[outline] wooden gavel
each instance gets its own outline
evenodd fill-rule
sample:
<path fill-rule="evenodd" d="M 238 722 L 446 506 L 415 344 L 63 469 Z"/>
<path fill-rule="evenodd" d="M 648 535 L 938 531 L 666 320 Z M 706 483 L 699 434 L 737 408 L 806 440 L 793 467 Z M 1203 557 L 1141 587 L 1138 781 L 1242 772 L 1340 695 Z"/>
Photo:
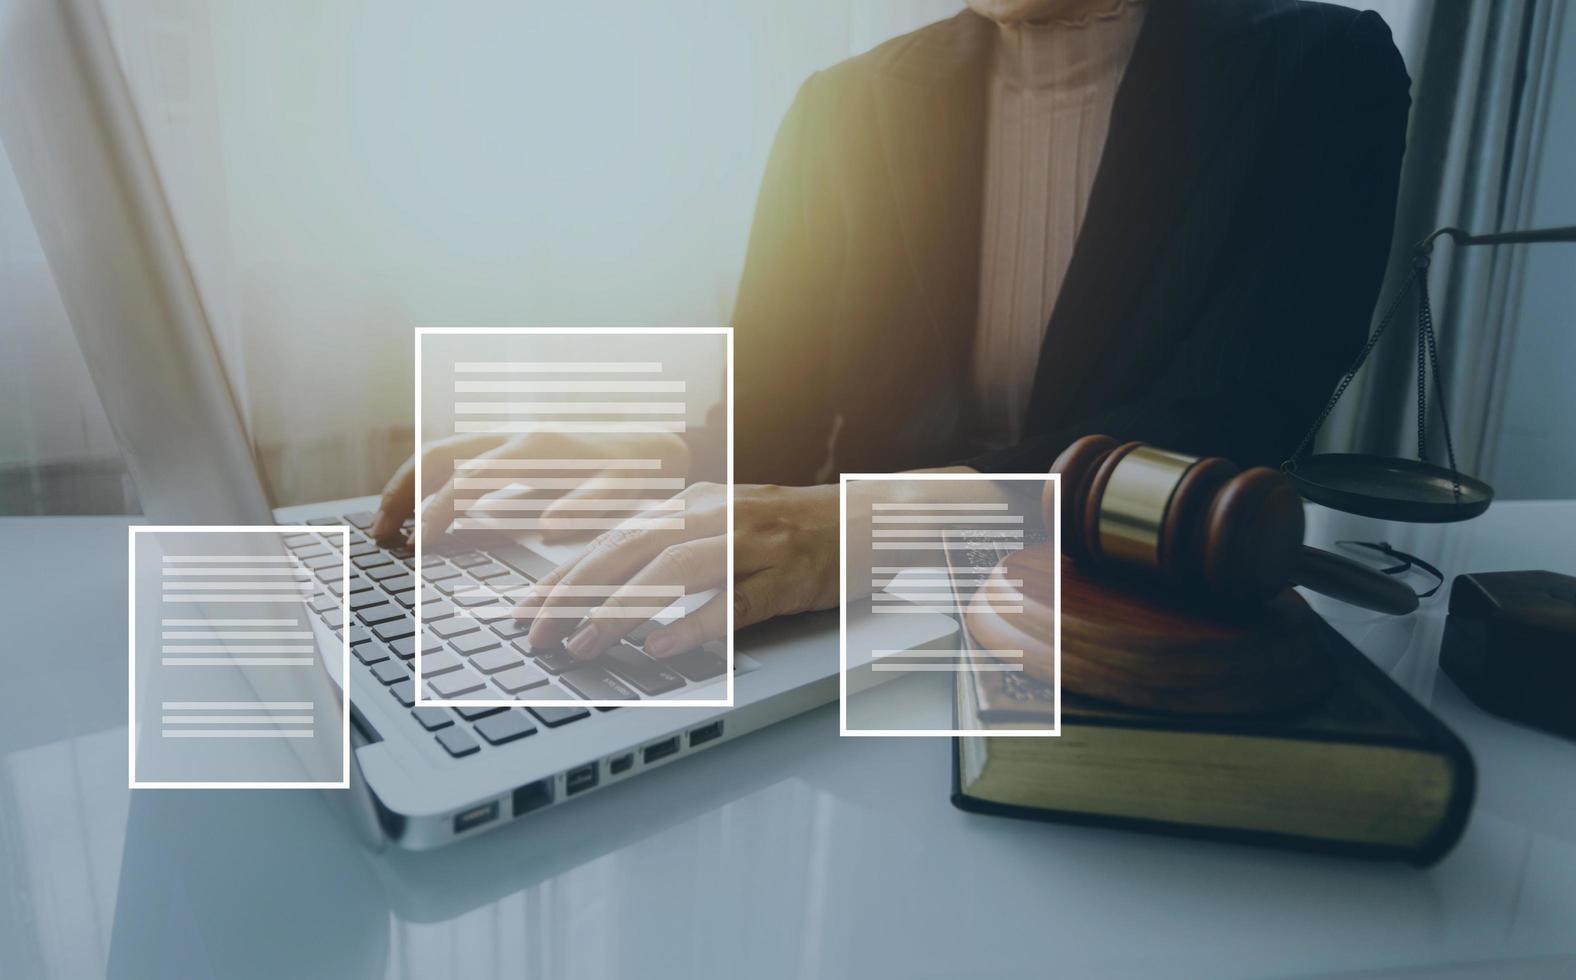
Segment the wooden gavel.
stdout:
<path fill-rule="evenodd" d="M 1418 608 L 1418 597 L 1405 585 L 1356 562 L 1303 544 L 1304 520 L 1302 502 L 1290 480 L 1276 470 L 1261 466 L 1243 471 L 1223 458 L 1190 456 L 1134 442 L 1119 444 L 1110 436 L 1090 435 L 1073 442 L 1052 464 L 1062 483 L 1062 550 L 1072 557 L 1101 567 L 1136 569 L 1238 603 L 1259 603 L 1294 585 L 1382 613 L 1405 614 Z M 1052 486 L 1047 483 L 1042 503 L 1048 527 L 1054 520 Z"/>

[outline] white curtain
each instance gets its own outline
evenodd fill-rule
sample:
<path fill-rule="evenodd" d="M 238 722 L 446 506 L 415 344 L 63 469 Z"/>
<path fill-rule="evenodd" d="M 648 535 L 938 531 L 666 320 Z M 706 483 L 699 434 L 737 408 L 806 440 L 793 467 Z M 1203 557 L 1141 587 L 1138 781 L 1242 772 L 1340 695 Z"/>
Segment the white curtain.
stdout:
<path fill-rule="evenodd" d="M 106 0 L 106 12 L 224 358 L 279 504 L 371 492 L 409 449 L 412 326 L 421 325 L 718 325 L 728 319 L 755 193 L 771 138 L 800 81 L 812 71 L 961 8 L 956 0 L 871 3 L 684 0 L 680 2 L 520 3 L 513 0 L 245 3 L 154 0 Z"/>

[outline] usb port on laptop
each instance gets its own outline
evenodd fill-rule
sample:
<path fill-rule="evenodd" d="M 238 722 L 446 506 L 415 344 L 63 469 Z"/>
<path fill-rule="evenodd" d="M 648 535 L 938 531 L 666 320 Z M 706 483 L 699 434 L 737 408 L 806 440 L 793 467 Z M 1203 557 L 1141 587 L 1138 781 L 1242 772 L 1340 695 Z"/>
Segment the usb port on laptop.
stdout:
<path fill-rule="evenodd" d="M 703 745 L 720 737 L 723 730 L 723 721 L 719 719 L 708 724 L 692 730 L 689 734 L 689 743 L 692 748 Z"/>
<path fill-rule="evenodd" d="M 593 762 L 567 772 L 565 778 L 565 790 L 566 796 L 571 796 L 596 786 L 598 782 L 598 774 L 597 763 Z"/>
<path fill-rule="evenodd" d="M 648 765 L 675 754 L 679 749 L 679 737 L 675 735 L 669 738 L 645 747 L 643 751 L 643 762 Z"/>
<path fill-rule="evenodd" d="M 464 832 L 496 819 L 499 813 L 499 804 L 497 799 L 454 815 L 453 825 L 455 834 Z"/>

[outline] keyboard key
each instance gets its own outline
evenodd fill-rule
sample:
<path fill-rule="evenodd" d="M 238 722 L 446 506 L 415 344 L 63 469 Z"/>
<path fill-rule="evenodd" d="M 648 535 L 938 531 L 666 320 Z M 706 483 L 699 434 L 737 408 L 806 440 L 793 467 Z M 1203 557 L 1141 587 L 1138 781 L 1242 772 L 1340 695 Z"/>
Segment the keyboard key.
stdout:
<path fill-rule="evenodd" d="M 467 721 L 473 721 L 508 710 L 499 706 L 476 705 L 458 707 L 453 709 L 458 716 Z"/>
<path fill-rule="evenodd" d="M 559 678 L 560 683 L 587 700 L 639 700 L 635 691 L 602 668 L 594 664 L 588 664 L 564 672 Z"/>
<path fill-rule="evenodd" d="M 491 677 L 492 683 L 511 696 L 548 683 L 548 675 L 535 665 L 528 662 L 522 662 Z"/>
<path fill-rule="evenodd" d="M 372 632 L 375 637 L 387 643 L 405 637 L 412 636 L 414 632 L 414 625 L 412 620 L 407 617 L 402 617 L 395 620 L 379 624 L 372 627 Z"/>
<path fill-rule="evenodd" d="M 509 569 L 494 561 L 488 561 L 477 565 L 467 566 L 467 572 L 476 579 L 484 581 L 509 574 Z"/>
<path fill-rule="evenodd" d="M 364 531 L 369 529 L 372 525 L 375 519 L 375 513 L 368 511 L 363 511 L 347 515 L 343 518 L 344 522 L 356 528 Z"/>
<path fill-rule="evenodd" d="M 430 558 L 425 561 L 431 561 L 436 563 L 422 569 L 421 573 L 423 580 L 434 583 L 449 580 L 461 576 L 463 572 L 441 559 Z"/>
<path fill-rule="evenodd" d="M 371 568 L 364 568 L 364 575 L 375 582 L 379 582 L 405 575 L 407 571 L 402 564 L 392 563 Z"/>
<path fill-rule="evenodd" d="M 350 641 L 353 647 L 357 645 L 369 642 L 371 639 L 371 635 L 363 626 L 358 623 L 352 623 L 350 626 Z"/>
<path fill-rule="evenodd" d="M 400 561 L 405 561 L 412 560 L 415 554 L 413 546 L 406 543 L 402 543 L 389 549 L 389 552 L 392 557 Z"/>
<path fill-rule="evenodd" d="M 350 601 L 351 610 L 358 613 L 363 610 L 386 602 L 386 598 L 380 594 L 369 589 L 368 591 L 352 595 Z"/>
<path fill-rule="evenodd" d="M 414 706 L 414 684 L 412 680 L 407 679 L 397 682 L 389 687 L 390 694 L 396 698 L 402 705 L 408 708 Z"/>
<path fill-rule="evenodd" d="M 494 606 L 500 603 L 498 597 L 484 589 L 476 588 L 469 591 L 458 592 L 452 595 L 450 600 L 457 606 L 463 608 L 472 608 L 482 606 Z"/>
<path fill-rule="evenodd" d="M 415 636 L 410 636 L 397 639 L 390 642 L 389 647 L 393 654 L 404 660 L 410 660 L 414 654 Z M 429 636 L 427 644 L 423 647 L 422 652 L 424 656 L 437 653 L 443 651 L 443 645 L 435 639 Z"/>
<path fill-rule="evenodd" d="M 452 595 L 458 591 L 469 591 L 475 589 L 479 583 L 464 574 L 457 574 L 454 576 L 443 580 L 433 581 L 434 586 L 442 593 L 446 595 Z"/>
<path fill-rule="evenodd" d="M 411 713 L 425 730 L 434 731 L 453 725 L 453 719 L 447 710 L 437 707 L 419 707 L 412 709 Z"/>
<path fill-rule="evenodd" d="M 514 645 L 518 648 L 527 649 L 538 667 L 556 676 L 585 662 L 572 657 L 559 643 L 546 648 L 531 648 L 522 640 L 515 640 Z"/>
<path fill-rule="evenodd" d="M 470 668 L 462 668 L 431 680 L 428 685 L 439 699 L 458 698 L 482 689 L 486 686 L 483 678 Z"/>
<path fill-rule="evenodd" d="M 358 543 L 353 545 L 349 553 L 352 559 L 363 558 L 378 553 L 380 550 L 376 544 L 370 541 Z"/>
<path fill-rule="evenodd" d="M 556 728 L 580 720 L 589 716 L 589 712 L 583 707 L 531 706 L 527 710 L 544 724 L 551 728 Z"/>
<path fill-rule="evenodd" d="M 476 632 L 478 628 L 478 624 L 475 620 L 467 618 L 450 618 L 428 624 L 424 621 L 424 626 L 437 636 L 443 639 L 449 639 L 466 634 Z"/>
<path fill-rule="evenodd" d="M 524 663 L 524 659 L 517 651 L 507 647 L 498 647 L 477 653 L 472 657 L 471 662 L 475 668 L 486 674 L 493 674 L 510 667 Z"/>
<path fill-rule="evenodd" d="M 684 677 L 636 649 L 623 642 L 614 645 L 598 659 L 599 663 L 647 696 L 660 695 L 685 687 Z"/>
<path fill-rule="evenodd" d="M 298 559 L 309 559 L 332 555 L 331 549 L 315 539 L 311 543 L 299 546 L 291 546 L 290 549 Z M 333 555 L 333 561 L 339 561 L 337 555 Z"/>
<path fill-rule="evenodd" d="M 404 617 L 404 612 L 397 604 L 386 601 L 377 604 L 366 606 L 357 610 L 359 618 L 369 627 Z"/>
<path fill-rule="evenodd" d="M 434 654 L 427 654 L 424 650 L 421 662 L 421 668 L 424 679 L 434 678 L 458 669 L 463 665 L 463 661 L 456 655 L 448 651 L 440 651 Z"/>
<path fill-rule="evenodd" d="M 396 659 L 386 659 L 370 667 L 372 674 L 381 684 L 390 685 L 409 677 L 409 670 L 404 663 Z"/>
<path fill-rule="evenodd" d="M 396 593 L 414 589 L 415 585 L 414 579 L 408 574 L 387 577 L 380 579 L 374 578 L 384 590 L 390 593 Z"/>
<path fill-rule="evenodd" d="M 352 647 L 352 654 L 364 664 L 370 666 L 388 660 L 389 652 L 382 644 L 370 643 L 362 643 Z"/>
<path fill-rule="evenodd" d="M 511 573 L 488 580 L 486 584 L 495 591 L 511 598 L 519 598 L 530 588 L 531 583 L 517 575 Z"/>
<path fill-rule="evenodd" d="M 695 649 L 669 657 L 658 659 L 658 663 L 678 672 L 691 681 L 703 681 L 722 675 L 726 669 L 726 660 L 700 648 Z"/>
<path fill-rule="evenodd" d="M 359 569 L 366 570 L 381 567 L 389 567 L 392 563 L 392 559 L 380 549 L 368 555 L 352 557 L 352 564 Z"/>
<path fill-rule="evenodd" d="M 342 629 L 344 623 L 343 611 L 337 606 L 323 613 L 321 617 L 327 625 L 336 630 Z"/>
<path fill-rule="evenodd" d="M 450 640 L 450 646 L 462 654 L 468 656 L 497 647 L 500 642 L 489 633 L 484 633 L 478 631 L 465 634 Z"/>
<path fill-rule="evenodd" d="M 286 536 L 281 540 L 287 547 L 293 550 L 298 547 L 304 547 L 316 543 L 317 539 L 316 535 L 308 533 L 299 533 Z"/>
<path fill-rule="evenodd" d="M 475 723 L 475 729 L 489 744 L 502 745 L 533 734 L 538 730 L 524 712 L 517 709 L 503 712 L 483 719 Z"/>
<path fill-rule="evenodd" d="M 436 738 L 440 745 L 452 756 L 457 758 L 464 757 L 479 751 L 479 744 L 464 729 L 457 727 L 452 727 L 439 732 Z"/>
<path fill-rule="evenodd" d="M 462 568 L 467 568 L 484 564 L 492 560 L 488 556 L 475 551 L 468 551 L 450 557 L 450 561 Z"/>
<path fill-rule="evenodd" d="M 305 559 L 303 563 L 306 567 L 314 571 L 331 568 L 337 571 L 341 568 L 342 562 L 340 557 L 337 553 L 330 551 L 329 553 Z"/>
<path fill-rule="evenodd" d="M 507 640 L 515 639 L 527 634 L 531 627 L 531 620 L 517 620 L 510 616 L 491 623 L 491 630 L 500 637 Z"/>
<path fill-rule="evenodd" d="M 349 591 L 352 595 L 367 592 L 372 588 L 371 583 L 359 574 L 353 574 L 350 578 Z M 342 595 L 344 591 L 343 582 L 338 580 L 328 582 L 328 589 L 336 596 Z"/>
<path fill-rule="evenodd" d="M 321 517 L 310 519 L 304 522 L 308 525 L 317 526 L 326 526 L 341 524 L 341 519 L 337 517 Z"/>
<path fill-rule="evenodd" d="M 340 601 L 337 597 L 329 595 L 319 595 L 313 598 L 309 604 L 311 609 L 315 612 L 320 613 L 340 607 Z"/>
<path fill-rule="evenodd" d="M 457 608 L 446 600 L 439 599 L 432 601 L 424 601 L 422 605 L 422 615 L 425 621 L 430 622 L 451 617 L 457 612 Z"/>

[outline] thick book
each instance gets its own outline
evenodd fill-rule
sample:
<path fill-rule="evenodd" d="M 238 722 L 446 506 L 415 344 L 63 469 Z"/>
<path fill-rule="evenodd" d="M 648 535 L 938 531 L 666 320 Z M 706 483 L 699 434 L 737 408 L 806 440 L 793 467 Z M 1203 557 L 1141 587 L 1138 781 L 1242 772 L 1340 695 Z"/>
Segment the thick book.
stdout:
<path fill-rule="evenodd" d="M 1316 704 L 1291 714 L 1245 718 L 1220 718 L 1139 712 L 1064 696 L 1060 737 L 992 737 L 971 735 L 953 738 L 954 804 L 964 810 L 1021 818 L 1103 825 L 1431 864 L 1448 852 L 1464 828 L 1475 791 L 1475 767 L 1465 744 L 1327 624 L 1318 625 L 1338 673 L 1333 690 Z M 1022 673 L 958 673 L 957 710 L 959 730 L 997 731 L 1052 727 L 1052 690 Z"/>

